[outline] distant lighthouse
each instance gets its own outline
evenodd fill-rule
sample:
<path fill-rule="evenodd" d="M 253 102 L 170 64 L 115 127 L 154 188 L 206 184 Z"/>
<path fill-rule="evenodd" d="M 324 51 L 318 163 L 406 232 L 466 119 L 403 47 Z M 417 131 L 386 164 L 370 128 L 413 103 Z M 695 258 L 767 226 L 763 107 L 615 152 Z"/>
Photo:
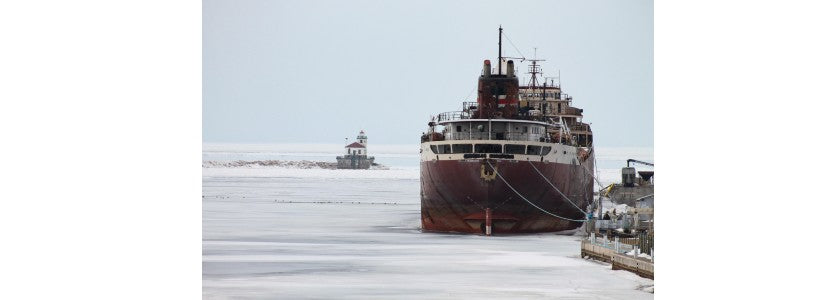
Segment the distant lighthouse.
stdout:
<path fill-rule="evenodd" d="M 364 131 L 362 130 L 361 130 L 358 135 L 357 138 L 358 143 L 359 143 L 365 147 L 367 147 L 367 136 L 366 136 Z"/>
<path fill-rule="evenodd" d="M 357 136 L 356 141 L 345 146 L 346 155 L 337 157 L 338 169 L 369 169 L 374 161 L 374 157 L 368 156 L 367 148 L 368 140 L 365 133 L 362 129 Z"/>

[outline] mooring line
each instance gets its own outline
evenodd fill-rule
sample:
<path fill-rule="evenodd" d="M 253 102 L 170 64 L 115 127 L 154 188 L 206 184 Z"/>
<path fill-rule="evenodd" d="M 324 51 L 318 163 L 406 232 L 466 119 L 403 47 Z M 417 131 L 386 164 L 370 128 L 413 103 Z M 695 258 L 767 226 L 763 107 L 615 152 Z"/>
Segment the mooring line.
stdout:
<path fill-rule="evenodd" d="M 494 172 L 509 188 L 521 198 L 529 204 L 541 211 L 549 215 L 565 220 L 577 222 L 584 222 L 587 220 L 577 220 L 564 217 L 554 214 L 543 209 L 533 203 L 526 198 L 522 195 L 505 180 L 500 174 L 492 165 L 488 160 L 485 160 Z"/>
<path fill-rule="evenodd" d="M 532 162 L 528 161 L 527 161 L 542 178 L 551 186 L 566 200 L 575 207 L 582 213 L 587 215 L 587 213 L 578 206 L 572 201 L 554 185 L 538 170 Z"/>

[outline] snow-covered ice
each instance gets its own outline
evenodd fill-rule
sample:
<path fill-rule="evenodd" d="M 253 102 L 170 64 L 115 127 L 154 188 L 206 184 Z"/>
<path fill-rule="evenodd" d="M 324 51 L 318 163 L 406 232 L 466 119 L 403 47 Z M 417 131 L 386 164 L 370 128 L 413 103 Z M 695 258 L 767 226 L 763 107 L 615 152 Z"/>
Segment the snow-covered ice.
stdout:
<path fill-rule="evenodd" d="M 653 281 L 625 271 L 612 271 L 608 264 L 579 258 L 579 236 L 543 234 L 486 237 L 477 235 L 422 233 L 419 229 L 419 184 L 417 164 L 400 163 L 387 170 L 347 170 L 271 168 L 203 168 L 203 294 L 206 299 L 246 298 L 250 299 L 275 298 L 399 299 L 484 298 L 490 299 L 553 298 L 580 299 L 653 299 Z M 223 153 L 230 160 L 239 159 L 238 155 Z M 202 159 L 217 160 L 206 153 Z M 403 160 L 411 157 L 396 157 Z"/>

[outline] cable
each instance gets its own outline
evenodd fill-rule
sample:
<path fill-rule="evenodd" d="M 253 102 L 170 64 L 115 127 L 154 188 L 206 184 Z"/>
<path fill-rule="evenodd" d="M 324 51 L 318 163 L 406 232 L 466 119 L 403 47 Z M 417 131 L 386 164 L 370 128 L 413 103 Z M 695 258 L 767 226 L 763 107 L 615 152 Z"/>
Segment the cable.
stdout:
<path fill-rule="evenodd" d="M 592 177 L 595 181 L 600 187 L 600 191 L 604 190 L 605 189 L 609 187 L 605 185 L 591 172 L 591 171 L 586 168 L 584 164 L 580 164 Z M 593 147 L 591 150 L 591 154 L 593 159 L 594 171 L 598 173 L 599 171 L 600 170 L 596 168 L 596 156 L 594 152 L 594 151 Z"/>
<path fill-rule="evenodd" d="M 515 46 L 506 34 L 502 33 L 508 41 L 521 56 L 522 60 L 525 60 L 525 57 L 518 48 L 518 47 Z"/>
<path fill-rule="evenodd" d="M 522 195 L 506 181 L 496 169 L 490 164 L 489 160 L 485 160 L 494 172 L 509 188 L 521 198 L 528 203 L 539 210 L 549 215 L 565 220 L 576 222 L 585 222 L 588 220 L 577 220 L 564 217 L 554 214 L 543 209 L 533 203 L 526 198 Z"/>
<path fill-rule="evenodd" d="M 578 206 L 572 201 L 554 185 L 535 167 L 531 161 L 527 161 L 542 178 L 559 193 L 562 197 L 579 210 L 583 213 L 587 215 L 587 213 Z"/>

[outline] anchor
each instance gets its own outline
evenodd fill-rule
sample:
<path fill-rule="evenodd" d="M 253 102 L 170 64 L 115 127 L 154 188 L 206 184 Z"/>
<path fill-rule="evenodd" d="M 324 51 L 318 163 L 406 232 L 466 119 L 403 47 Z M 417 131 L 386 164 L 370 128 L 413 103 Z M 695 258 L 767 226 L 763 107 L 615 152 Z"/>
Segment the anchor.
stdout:
<path fill-rule="evenodd" d="M 480 168 L 481 178 L 487 182 L 491 181 L 496 178 L 495 170 L 497 170 L 497 167 L 491 167 L 494 169 L 489 169 L 482 163 L 481 167 Z"/>

